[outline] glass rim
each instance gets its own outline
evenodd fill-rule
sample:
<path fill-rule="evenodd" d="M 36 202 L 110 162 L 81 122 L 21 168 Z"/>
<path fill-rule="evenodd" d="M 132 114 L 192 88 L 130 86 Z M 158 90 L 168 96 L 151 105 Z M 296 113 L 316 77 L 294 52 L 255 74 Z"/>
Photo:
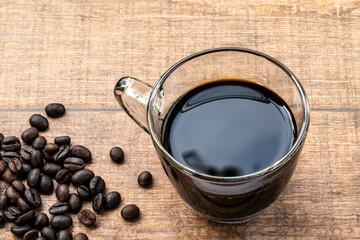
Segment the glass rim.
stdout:
<path fill-rule="evenodd" d="M 183 172 L 187 174 L 201 179 L 218 182 L 237 182 L 251 180 L 265 175 L 278 169 L 289 161 L 297 152 L 305 140 L 308 131 L 310 119 L 310 109 L 308 100 L 305 91 L 299 81 L 291 71 L 283 64 L 274 58 L 260 52 L 253 50 L 244 48 L 232 47 L 224 47 L 222 48 L 218 48 L 210 49 L 195 53 L 179 61 L 172 66 L 161 76 L 152 89 L 150 95 L 147 107 L 147 120 L 149 128 L 149 132 L 154 143 L 161 152 L 167 159 L 173 165 Z M 300 93 L 304 109 L 304 120 L 300 132 L 296 141 L 291 148 L 285 155 L 270 166 L 254 173 L 244 175 L 227 177 L 210 175 L 199 172 L 177 161 L 165 148 L 162 144 L 160 139 L 157 138 L 155 131 L 151 122 L 152 118 L 151 110 L 158 91 L 167 78 L 171 75 L 171 73 L 187 62 L 195 58 L 208 54 L 219 52 L 224 52 L 229 51 L 241 52 L 255 55 L 263 58 L 271 62 L 276 65 L 288 75 L 294 83 Z"/>

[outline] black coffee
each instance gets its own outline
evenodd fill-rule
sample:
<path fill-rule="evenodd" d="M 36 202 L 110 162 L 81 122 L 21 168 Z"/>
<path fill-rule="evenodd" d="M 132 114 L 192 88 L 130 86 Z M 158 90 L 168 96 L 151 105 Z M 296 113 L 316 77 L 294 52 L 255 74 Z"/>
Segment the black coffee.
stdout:
<path fill-rule="evenodd" d="M 289 107 L 282 98 L 269 89 L 256 83 L 244 80 L 228 79 L 214 81 L 194 88 L 179 98 L 169 111 L 164 121 L 162 133 L 162 141 L 166 149 L 174 156 L 176 160 L 199 172 L 216 176 L 239 176 L 253 173 L 270 166 L 285 155 L 292 146 L 297 136 L 295 119 Z"/>

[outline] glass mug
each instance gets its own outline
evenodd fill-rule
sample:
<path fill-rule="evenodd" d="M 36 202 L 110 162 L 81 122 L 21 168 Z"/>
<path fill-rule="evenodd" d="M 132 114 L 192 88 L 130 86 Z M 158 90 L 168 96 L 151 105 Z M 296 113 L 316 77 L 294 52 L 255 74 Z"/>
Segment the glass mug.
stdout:
<path fill-rule="evenodd" d="M 310 118 L 309 105 L 304 89 L 292 72 L 276 59 L 256 51 L 240 48 L 218 48 L 199 52 L 185 58 L 174 65 L 164 73 L 153 87 L 134 78 L 124 77 L 117 82 L 114 91 L 115 96 L 119 104 L 132 119 L 151 136 L 154 145 L 166 174 L 180 196 L 190 208 L 199 214 L 212 221 L 224 223 L 236 223 L 250 220 L 263 212 L 275 202 L 289 181 L 295 168 L 308 131 Z M 247 175 L 228 177 L 213 176 L 198 172 L 176 160 L 164 147 L 161 140 L 163 120 L 171 107 L 181 96 L 198 85 L 217 79 L 226 79 L 224 78 L 243 79 L 252 81 L 270 88 L 281 97 L 289 106 L 294 116 L 298 135 L 296 141 L 288 152 L 269 167 Z"/>

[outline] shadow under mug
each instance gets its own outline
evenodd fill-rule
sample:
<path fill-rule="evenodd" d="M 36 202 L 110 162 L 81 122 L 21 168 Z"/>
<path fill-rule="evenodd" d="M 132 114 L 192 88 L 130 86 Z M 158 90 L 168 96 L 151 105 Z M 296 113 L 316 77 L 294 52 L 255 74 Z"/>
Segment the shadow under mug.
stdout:
<path fill-rule="evenodd" d="M 212 221 L 226 223 L 236 223 L 250 220 L 266 210 L 280 195 L 289 181 L 295 168 L 308 131 L 310 118 L 309 105 L 304 89 L 291 71 L 281 63 L 272 57 L 256 51 L 240 48 L 218 48 L 200 52 L 185 58 L 174 65 L 164 73 L 153 87 L 134 78 L 124 77 L 117 82 L 114 91 L 116 99 L 129 116 L 141 127 L 150 134 L 164 170 L 169 179 L 185 203 L 199 214 Z M 220 177 L 200 173 L 176 160 L 164 147 L 161 141 L 162 125 L 165 117 L 172 105 L 177 101 L 179 97 L 200 84 L 223 78 L 246 79 L 265 86 L 271 89 L 284 99 L 292 111 L 296 122 L 297 138 L 291 149 L 282 158 L 277 160 L 274 164 L 260 171 L 246 175 L 231 177 Z"/>

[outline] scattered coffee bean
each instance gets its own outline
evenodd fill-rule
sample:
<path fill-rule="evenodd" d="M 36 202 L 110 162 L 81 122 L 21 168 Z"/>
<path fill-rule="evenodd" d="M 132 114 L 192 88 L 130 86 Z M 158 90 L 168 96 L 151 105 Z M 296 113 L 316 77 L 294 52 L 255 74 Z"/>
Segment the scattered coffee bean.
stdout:
<path fill-rule="evenodd" d="M 0 135 L 0 151 L 1 149 L 1 144 L 4 138 L 4 136 L 1 132 Z"/>
<path fill-rule="evenodd" d="M 8 164 L 8 168 L 11 169 L 9 170 L 15 174 L 20 175 L 22 171 L 22 165 L 20 160 L 16 158 L 14 158 L 10 160 Z"/>
<path fill-rule="evenodd" d="M 43 166 L 43 156 L 41 152 L 42 151 L 37 150 L 33 152 L 32 152 L 30 160 L 30 164 L 35 168 L 39 168 Z"/>
<path fill-rule="evenodd" d="M 69 189 L 68 185 L 64 184 L 61 184 L 57 186 L 56 191 L 56 195 L 57 199 L 61 202 L 64 202 L 68 200 L 69 198 Z"/>
<path fill-rule="evenodd" d="M 39 184 L 40 178 L 40 174 L 41 172 L 39 168 L 36 168 L 32 169 L 29 173 L 27 177 L 27 185 L 31 188 L 36 188 Z"/>
<path fill-rule="evenodd" d="M 63 164 L 64 168 L 70 170 L 68 171 L 74 172 L 78 171 L 84 168 L 85 164 L 85 163 L 81 158 L 73 157 L 69 157 L 67 158 L 66 158 Z"/>
<path fill-rule="evenodd" d="M 86 169 L 82 169 L 74 173 L 71 179 L 71 182 L 76 186 L 82 185 L 86 185 L 89 184 L 89 183 L 94 176 L 94 173 L 90 170 Z"/>
<path fill-rule="evenodd" d="M 81 185 L 77 187 L 77 192 L 81 199 L 85 200 L 86 201 L 90 200 L 91 198 L 91 193 L 89 189 L 89 188 L 84 185 Z"/>
<path fill-rule="evenodd" d="M 0 161 L 0 177 L 2 175 L 6 168 L 6 164 L 2 161 Z M 0 155 L 0 160 L 1 158 L 1 153 Z"/>
<path fill-rule="evenodd" d="M 41 193 L 48 194 L 52 193 L 54 187 L 52 179 L 48 176 L 47 175 L 43 175 L 41 176 L 40 177 L 39 186 L 39 190 Z"/>
<path fill-rule="evenodd" d="M 42 201 L 39 192 L 35 189 L 29 188 L 31 189 L 26 189 L 24 193 L 24 197 L 25 199 L 32 207 L 37 208 L 42 204 Z"/>
<path fill-rule="evenodd" d="M 48 129 L 49 125 L 48 120 L 46 118 L 39 114 L 34 114 L 30 117 L 29 122 L 31 126 L 36 128 L 40 131 L 44 131 Z"/>
<path fill-rule="evenodd" d="M 78 233 L 78 234 L 74 236 L 73 240 L 89 240 L 89 239 L 86 234 L 82 233 Z"/>
<path fill-rule="evenodd" d="M 26 177 L 31 170 L 32 170 L 32 166 L 30 164 L 24 163 L 22 165 L 22 171 L 23 177 L 27 178 Z"/>
<path fill-rule="evenodd" d="M 2 149 L 3 150 L 7 152 L 14 152 L 18 151 L 21 147 L 20 139 L 14 136 L 9 136 L 4 138 L 1 145 Z"/>
<path fill-rule="evenodd" d="M 51 177 L 51 178 L 55 178 L 56 174 L 63 168 L 59 165 L 54 163 L 50 163 L 46 162 L 43 167 L 42 170 L 43 174 L 45 174 Z"/>
<path fill-rule="evenodd" d="M 47 143 L 47 141 L 45 137 L 41 136 L 38 137 L 33 141 L 32 146 L 34 149 L 39 150 L 43 150 L 43 149 Z"/>
<path fill-rule="evenodd" d="M 41 235 L 47 239 L 48 240 L 56 240 L 56 232 L 51 228 L 47 226 L 45 227 L 41 230 Z"/>
<path fill-rule="evenodd" d="M 39 235 L 38 236 L 38 231 L 34 230 L 31 230 L 26 233 L 25 234 L 22 239 L 23 240 L 36 240 L 36 239 Z"/>
<path fill-rule="evenodd" d="M 2 228 L 5 224 L 5 218 L 4 214 L 2 210 L 0 210 L 0 228 Z"/>
<path fill-rule="evenodd" d="M 151 173 L 147 171 L 144 171 L 140 173 L 138 177 L 138 184 L 143 187 L 149 187 L 152 182 L 152 175 Z"/>
<path fill-rule="evenodd" d="M 9 199 L 8 198 L 6 194 L 1 194 L 0 197 L 0 210 L 5 210 L 8 206 Z"/>
<path fill-rule="evenodd" d="M 33 221 L 35 217 L 35 212 L 36 211 L 32 210 L 18 217 L 15 222 L 16 225 L 25 225 L 33 222 Z"/>
<path fill-rule="evenodd" d="M 111 209 L 115 208 L 120 204 L 121 200 L 121 196 L 119 192 L 113 191 L 114 192 L 109 192 L 105 197 L 105 205 L 106 209 Z"/>
<path fill-rule="evenodd" d="M 50 162 L 54 161 L 54 156 L 53 155 L 48 153 L 44 151 L 42 151 L 43 158 L 48 162 Z"/>
<path fill-rule="evenodd" d="M 105 189 L 105 182 L 100 176 L 96 176 L 92 178 L 89 184 L 89 188 L 93 196 L 94 196 L 98 193 L 103 193 L 103 192 Z"/>
<path fill-rule="evenodd" d="M 79 196 L 79 195 L 75 193 L 71 193 L 68 202 L 69 203 L 70 211 L 74 212 L 78 212 L 81 209 L 82 205 L 82 201 Z"/>
<path fill-rule="evenodd" d="M 6 170 L 5 170 L 2 176 L 3 180 L 10 184 L 15 180 L 18 180 L 19 178 L 19 177 L 8 169 Z"/>
<path fill-rule="evenodd" d="M 119 147 L 113 147 L 110 151 L 110 156 L 112 160 L 116 163 L 120 163 L 123 162 L 124 157 L 124 153 L 122 149 Z"/>
<path fill-rule="evenodd" d="M 40 236 L 41 237 L 37 237 L 35 240 L 48 240 L 44 237 Z"/>
<path fill-rule="evenodd" d="M 7 152 L 3 154 L 2 157 L 3 163 L 4 161 L 7 165 L 11 159 L 16 158 L 20 159 L 20 155 L 15 152 Z"/>
<path fill-rule="evenodd" d="M 21 213 L 20 209 L 14 206 L 11 206 L 7 208 L 4 212 L 4 214 L 9 221 L 14 222 L 21 214 Z"/>
<path fill-rule="evenodd" d="M 96 216 L 91 210 L 87 209 L 82 209 L 77 215 L 78 218 L 80 222 L 86 226 L 91 226 L 95 225 L 96 221 Z"/>
<path fill-rule="evenodd" d="M 58 136 L 60 137 L 56 137 L 54 140 L 54 143 L 58 145 L 58 146 L 69 145 L 70 145 L 71 141 L 71 138 L 68 136 Z"/>
<path fill-rule="evenodd" d="M 31 155 L 31 153 L 35 151 L 35 149 L 31 147 L 26 147 L 28 148 L 22 148 L 20 152 L 21 159 L 23 159 L 25 161 L 30 161 Z"/>
<path fill-rule="evenodd" d="M 49 221 L 48 216 L 44 213 L 40 213 L 35 217 L 34 224 L 33 223 L 34 227 L 35 228 L 39 230 L 43 229 L 43 228 L 48 226 L 49 225 Z"/>
<path fill-rule="evenodd" d="M 71 240 L 73 239 L 71 231 L 67 229 L 63 230 L 62 230 L 58 232 L 57 239 L 60 240 Z"/>
<path fill-rule="evenodd" d="M 24 131 L 21 135 L 22 140 L 29 145 L 31 145 L 34 140 L 38 137 L 39 133 L 39 132 L 36 127 L 32 127 Z"/>
<path fill-rule="evenodd" d="M 63 104 L 59 103 L 50 103 L 52 104 L 48 104 L 45 108 L 45 111 L 48 116 L 54 118 L 60 117 L 64 115 L 65 113 L 65 108 Z"/>
<path fill-rule="evenodd" d="M 16 189 L 14 187 L 10 186 L 6 189 L 5 193 L 8 198 L 9 199 L 11 203 L 16 203 L 17 199 L 21 196 L 20 195 Z"/>
<path fill-rule="evenodd" d="M 25 190 L 25 186 L 22 181 L 18 180 L 16 180 L 11 183 L 12 187 L 14 187 L 16 190 L 17 191 L 20 193 L 23 193 Z"/>
<path fill-rule="evenodd" d="M 68 184 L 70 181 L 72 177 L 71 173 L 67 169 L 63 169 L 61 170 L 56 174 L 55 178 L 57 182 L 57 183 L 62 184 Z"/>
<path fill-rule="evenodd" d="M 22 212 L 26 212 L 32 209 L 31 208 L 29 205 L 23 198 L 19 197 L 17 200 L 17 206 Z"/>
<path fill-rule="evenodd" d="M 137 206 L 133 204 L 129 204 L 122 208 L 121 212 L 121 216 L 127 221 L 132 221 L 138 218 L 140 214 L 140 210 Z"/>
<path fill-rule="evenodd" d="M 56 230 L 61 230 L 69 228 L 72 224 L 72 220 L 71 217 L 64 215 L 57 215 L 52 218 L 50 222 L 51 226 Z"/>
<path fill-rule="evenodd" d="M 62 163 L 68 156 L 69 158 L 70 152 L 70 147 L 66 145 L 64 145 L 60 147 L 58 151 L 54 154 L 53 158 L 54 162 L 58 163 Z"/>
<path fill-rule="evenodd" d="M 57 144 L 53 143 L 50 143 L 46 144 L 43 150 L 48 153 L 51 154 L 57 152 L 59 150 L 59 146 Z"/>
<path fill-rule="evenodd" d="M 102 194 L 103 193 L 98 193 L 93 199 L 92 203 L 92 207 L 95 212 L 100 213 L 105 207 L 105 199 Z"/>
<path fill-rule="evenodd" d="M 49 213 L 53 215 L 63 215 L 69 212 L 70 210 L 69 204 L 66 202 L 60 202 L 58 203 L 57 203 L 53 205 L 49 208 Z"/>
<path fill-rule="evenodd" d="M 71 154 L 73 157 L 77 157 L 82 159 L 86 162 L 89 162 L 91 160 L 92 156 L 92 155 L 89 149 L 81 145 L 76 145 L 71 148 Z"/>
<path fill-rule="evenodd" d="M 13 234 L 19 238 L 23 237 L 25 233 L 31 230 L 32 229 L 28 226 L 19 226 L 15 225 L 10 228 L 12 229 L 10 229 Z"/>

